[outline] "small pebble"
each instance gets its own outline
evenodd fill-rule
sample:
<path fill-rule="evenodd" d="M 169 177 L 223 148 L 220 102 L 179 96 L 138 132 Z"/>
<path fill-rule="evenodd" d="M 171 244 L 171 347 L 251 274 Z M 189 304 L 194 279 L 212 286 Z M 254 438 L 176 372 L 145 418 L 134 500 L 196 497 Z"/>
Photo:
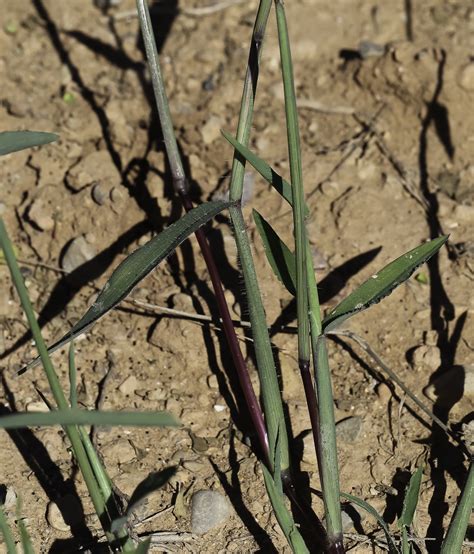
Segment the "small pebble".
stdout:
<path fill-rule="evenodd" d="M 308 464 L 316 464 L 316 454 L 312 431 L 308 431 L 303 439 L 303 448 L 302 461 Z"/>
<path fill-rule="evenodd" d="M 372 57 L 380 57 L 384 55 L 385 51 L 385 46 L 379 45 L 375 43 L 368 41 L 361 41 L 359 45 L 358 51 L 361 57 L 365 59 Z"/>
<path fill-rule="evenodd" d="M 206 465 L 201 462 L 197 461 L 187 461 L 183 463 L 183 468 L 193 473 L 203 473 L 206 468 Z"/>
<path fill-rule="evenodd" d="M 221 135 L 220 130 L 221 132 L 222 124 L 221 120 L 218 116 L 212 115 L 204 125 L 201 129 L 201 135 L 203 140 L 205 144 L 209 145 Z"/>
<path fill-rule="evenodd" d="M 387 404 L 390 399 L 392 395 L 392 393 L 390 389 L 385 383 L 381 383 L 377 388 L 376 391 L 379 398 L 382 404 Z"/>
<path fill-rule="evenodd" d="M 138 385 L 138 381 L 136 377 L 134 375 L 130 375 L 132 376 L 127 377 L 118 388 L 121 393 L 128 396 L 133 395 L 136 390 Z"/>
<path fill-rule="evenodd" d="M 131 444 L 127 439 L 120 439 L 111 444 L 107 445 L 104 449 L 105 454 L 111 459 L 120 464 L 124 464 L 132 461 L 136 459 L 136 454 L 135 450 Z"/>
<path fill-rule="evenodd" d="M 91 193 L 92 199 L 99 205 L 104 205 L 109 197 L 109 192 L 106 188 L 102 183 L 96 183 L 92 188 Z"/>
<path fill-rule="evenodd" d="M 212 375 L 210 375 L 207 379 L 207 384 L 210 389 L 218 390 L 218 380 L 216 375 L 214 374 Z"/>
<path fill-rule="evenodd" d="M 54 220 L 51 215 L 49 207 L 45 205 L 41 199 L 37 199 L 32 202 L 29 208 L 27 214 L 28 219 L 38 228 L 43 231 L 48 231 L 53 229 L 54 225 Z"/>
<path fill-rule="evenodd" d="M 474 91 L 474 61 L 465 66 L 461 71 L 458 82 L 461 88 L 467 91 Z"/>
<path fill-rule="evenodd" d="M 44 413 L 49 412 L 49 409 L 45 402 L 41 400 L 37 400 L 39 401 L 35 401 L 29 402 L 26 406 L 26 411 L 29 412 L 40 412 Z"/>
<path fill-rule="evenodd" d="M 3 507 L 7 510 L 11 509 L 15 507 L 17 503 L 17 495 L 13 487 L 9 486 L 6 489 L 5 497 L 3 503 Z"/>
<path fill-rule="evenodd" d="M 96 250 L 86 240 L 82 235 L 74 239 L 67 245 L 61 260 L 61 268 L 69 274 L 79 267 L 96 256 Z"/>
<path fill-rule="evenodd" d="M 362 418 L 359 416 L 353 416 L 342 420 L 336 424 L 336 434 L 337 438 L 343 442 L 353 443 L 358 437 L 360 433 L 362 426 Z"/>
<path fill-rule="evenodd" d="M 58 506 L 55 502 L 51 502 L 48 504 L 46 518 L 50 526 L 54 529 L 58 531 L 65 532 L 70 532 L 70 525 L 66 524 L 60 510 Z"/>
<path fill-rule="evenodd" d="M 441 354 L 439 348 L 433 346 L 425 345 L 420 345 L 413 353 L 413 364 L 415 368 L 420 367 L 426 367 L 433 371 L 440 367 L 441 363 Z"/>
<path fill-rule="evenodd" d="M 56 502 L 52 501 L 48 504 L 46 518 L 49 524 L 55 529 L 62 532 L 70 532 L 70 527 L 76 525 L 82 521 L 84 516 L 82 505 L 76 496 L 69 494 L 59 498 Z"/>
<path fill-rule="evenodd" d="M 203 490 L 194 494 L 191 501 L 191 529 L 194 534 L 202 535 L 212 529 L 221 525 L 230 516 L 231 510 L 229 503 L 223 495 L 216 491 Z"/>

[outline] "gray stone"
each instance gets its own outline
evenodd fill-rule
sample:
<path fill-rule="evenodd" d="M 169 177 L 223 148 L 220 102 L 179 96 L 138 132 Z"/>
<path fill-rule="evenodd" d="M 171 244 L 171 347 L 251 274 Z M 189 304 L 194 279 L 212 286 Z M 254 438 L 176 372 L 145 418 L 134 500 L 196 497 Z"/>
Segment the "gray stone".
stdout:
<path fill-rule="evenodd" d="M 384 55 L 385 51 L 385 46 L 381 45 L 368 41 L 361 41 L 358 49 L 360 56 L 364 59 L 375 57 L 380 57 Z"/>
<path fill-rule="evenodd" d="M 61 268 L 68 273 L 70 273 L 88 261 L 95 257 L 96 252 L 92 245 L 87 242 L 84 236 L 79 236 L 71 241 L 66 248 L 61 261 Z"/>
<path fill-rule="evenodd" d="M 465 90 L 470 91 L 474 91 L 474 63 L 472 62 L 464 66 L 459 76 L 459 85 Z"/>
<path fill-rule="evenodd" d="M 231 508 L 229 502 L 223 495 L 216 491 L 202 490 L 193 495 L 191 503 L 191 529 L 194 534 L 202 535 L 212 529 L 221 525 L 231 515 Z"/>
<path fill-rule="evenodd" d="M 49 206 L 48 208 L 40 198 L 36 198 L 29 207 L 28 212 L 28 219 L 39 229 L 43 231 L 48 231 L 54 228 L 54 220 L 51 215 Z"/>
<path fill-rule="evenodd" d="M 69 494 L 56 500 L 56 502 L 52 501 L 48 504 L 46 518 L 50 526 L 59 531 L 64 532 L 70 532 L 70 527 L 76 525 L 83 520 L 84 514 L 82 506 L 80 502 L 76 496 Z"/>
<path fill-rule="evenodd" d="M 212 115 L 211 116 L 201 129 L 201 135 L 205 144 L 208 145 L 221 136 L 220 131 L 222 127 L 222 121 L 218 116 Z"/>
<path fill-rule="evenodd" d="M 362 426 L 362 418 L 359 416 L 354 416 L 343 419 L 336 424 L 336 434 L 337 438 L 343 442 L 347 442 L 351 443 L 355 441 L 358 437 L 360 433 Z"/>
<path fill-rule="evenodd" d="M 101 183 L 96 183 L 92 188 L 91 195 L 93 200 L 99 205 L 104 205 L 107 201 L 109 197 L 109 192 L 105 186 Z"/>

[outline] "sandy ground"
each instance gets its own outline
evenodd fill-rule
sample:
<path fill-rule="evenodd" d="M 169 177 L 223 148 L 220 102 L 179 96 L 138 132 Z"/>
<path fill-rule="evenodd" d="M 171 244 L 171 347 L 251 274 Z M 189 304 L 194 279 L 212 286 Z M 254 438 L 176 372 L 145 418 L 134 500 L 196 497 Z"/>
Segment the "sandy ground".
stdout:
<path fill-rule="evenodd" d="M 392 258 L 441 233 L 450 233 L 449 244 L 432 263 L 383 302 L 350 321 L 350 329 L 362 335 L 411 390 L 458 432 L 472 416 L 472 375 L 473 347 L 474 207 L 472 150 L 474 143 L 474 9 L 469 1 L 396 2 L 298 0 L 287 4 L 299 101 L 305 183 L 311 215 L 308 222 L 325 311 Z M 80 317 L 120 260 L 181 215 L 181 208 L 173 192 L 151 98 L 149 77 L 137 39 L 138 21 L 126 15 L 135 2 L 125 0 L 105 14 L 87 0 L 67 3 L 53 0 L 0 0 L 0 130 L 31 129 L 58 132 L 58 144 L 1 158 L 0 210 L 17 249 L 26 281 L 47 341 L 55 341 Z M 214 489 L 229 497 L 234 513 L 222 526 L 200 537 L 156 548 L 156 552 L 288 552 L 266 497 L 261 470 L 245 439 L 250 432 L 223 337 L 215 327 L 123 304 L 77 342 L 80 402 L 89 408 L 171 410 L 185 424 L 181 430 L 96 430 L 95 439 L 116 487 L 125 496 L 150 472 L 179 463 L 177 476 L 140 509 L 137 520 L 162 512 L 133 528 L 137 534 L 166 531 L 182 534 L 190 530 L 189 509 L 182 508 L 196 490 Z M 415 526 L 416 535 L 440 539 L 455 505 L 467 469 L 458 446 L 424 416 L 397 387 L 386 386 L 374 362 L 346 338 L 330 343 L 337 421 L 352 417 L 353 433 L 339 433 L 341 488 L 371 502 L 395 529 L 407 477 L 420 464 L 425 468 Z M 160 52 L 178 138 L 192 179 L 194 201 L 205 201 L 224 191 L 233 152 L 220 136 L 221 127 L 234 132 L 256 3 L 252 0 L 204 16 L 191 10 L 209 4 L 187 1 L 156 10 Z M 76 552 L 101 532 L 82 481 L 74 469 L 63 433 L 54 428 L 0 434 L 0 482 L 9 489 L 8 517 L 14 519 L 14 496 L 22 497 L 22 512 L 38 552 Z M 1 409 L 41 409 L 37 389 L 50 396 L 40 367 L 18 379 L 14 372 L 35 353 L 5 265 L 0 265 Z M 204 262 L 192 237 L 132 293 L 134 299 L 191 313 L 217 313 Z M 272 13 L 263 58 L 251 148 L 289 178 L 276 28 Z M 291 241 L 290 213 L 279 197 L 259 178 L 249 172 L 250 197 L 246 214 L 269 323 L 292 325 L 296 314 L 291 299 L 269 269 L 250 214 L 253 206 L 267 217 L 287 242 Z M 295 335 L 275 331 L 273 339 L 281 373 L 283 392 L 290 416 L 297 477 L 319 488 L 314 453 L 304 434 L 310 427 L 297 367 Z M 207 234 L 218 256 L 233 317 L 246 319 L 247 313 L 231 230 L 227 217 L 219 217 Z M 355 553 L 381 550 L 362 535 L 378 531 L 374 521 L 366 515 L 346 541 Z M 53 357 L 62 378 L 67 383 L 67 357 L 63 351 Z M 69 506 L 70 527 L 54 511 L 52 503 Z M 256 383 L 251 343 L 243 345 Z M 429 552 L 436 552 L 440 542 L 426 542 Z M 322 514 L 321 502 L 313 495 L 313 507 Z M 73 239 L 79 258 L 70 259 Z M 90 532 L 80 522 L 83 509 Z M 60 268 L 75 268 L 67 277 Z"/>

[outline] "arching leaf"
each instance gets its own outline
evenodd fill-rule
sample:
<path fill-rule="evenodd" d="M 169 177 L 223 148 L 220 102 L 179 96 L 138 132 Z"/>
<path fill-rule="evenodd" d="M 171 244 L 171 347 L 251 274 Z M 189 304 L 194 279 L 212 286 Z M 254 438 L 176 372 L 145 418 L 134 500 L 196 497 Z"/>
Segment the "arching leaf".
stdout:
<path fill-rule="evenodd" d="M 421 245 L 403 255 L 390 263 L 362 284 L 326 316 L 322 323 L 324 333 L 329 332 L 351 316 L 377 303 L 410 277 L 416 269 L 436 253 L 447 240 L 449 236 L 442 236 Z"/>
<path fill-rule="evenodd" d="M 58 135 L 52 133 L 31 131 L 7 131 L 5 132 L 0 132 L 0 156 L 25 149 L 50 143 L 59 139 Z"/>
<path fill-rule="evenodd" d="M 93 304 L 85 314 L 68 333 L 47 350 L 51 353 L 61 348 L 70 341 L 83 333 L 127 296 L 137 284 L 153 270 L 189 236 L 216 215 L 229 206 L 230 202 L 217 201 L 203 204 L 186 213 L 181 219 L 174 223 L 131 254 L 116 268 Z M 41 363 L 38 357 L 20 371 L 20 374 L 39 363 Z"/>

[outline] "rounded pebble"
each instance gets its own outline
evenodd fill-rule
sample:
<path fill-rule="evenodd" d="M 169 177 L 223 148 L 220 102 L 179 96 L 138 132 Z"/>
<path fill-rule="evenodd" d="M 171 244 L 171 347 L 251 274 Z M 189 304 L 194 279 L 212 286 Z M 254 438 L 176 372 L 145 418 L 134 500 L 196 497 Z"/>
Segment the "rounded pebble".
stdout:
<path fill-rule="evenodd" d="M 221 525 L 229 516 L 231 512 L 231 508 L 228 501 L 223 495 L 216 491 L 202 490 L 193 495 L 191 502 L 191 529 L 194 534 L 202 535 L 212 529 Z"/>
<path fill-rule="evenodd" d="M 347 442 L 351 443 L 355 441 L 358 437 L 360 433 L 362 426 L 362 418 L 359 416 L 353 416 L 342 420 L 336 424 L 336 434 L 337 438 L 343 442 Z"/>

